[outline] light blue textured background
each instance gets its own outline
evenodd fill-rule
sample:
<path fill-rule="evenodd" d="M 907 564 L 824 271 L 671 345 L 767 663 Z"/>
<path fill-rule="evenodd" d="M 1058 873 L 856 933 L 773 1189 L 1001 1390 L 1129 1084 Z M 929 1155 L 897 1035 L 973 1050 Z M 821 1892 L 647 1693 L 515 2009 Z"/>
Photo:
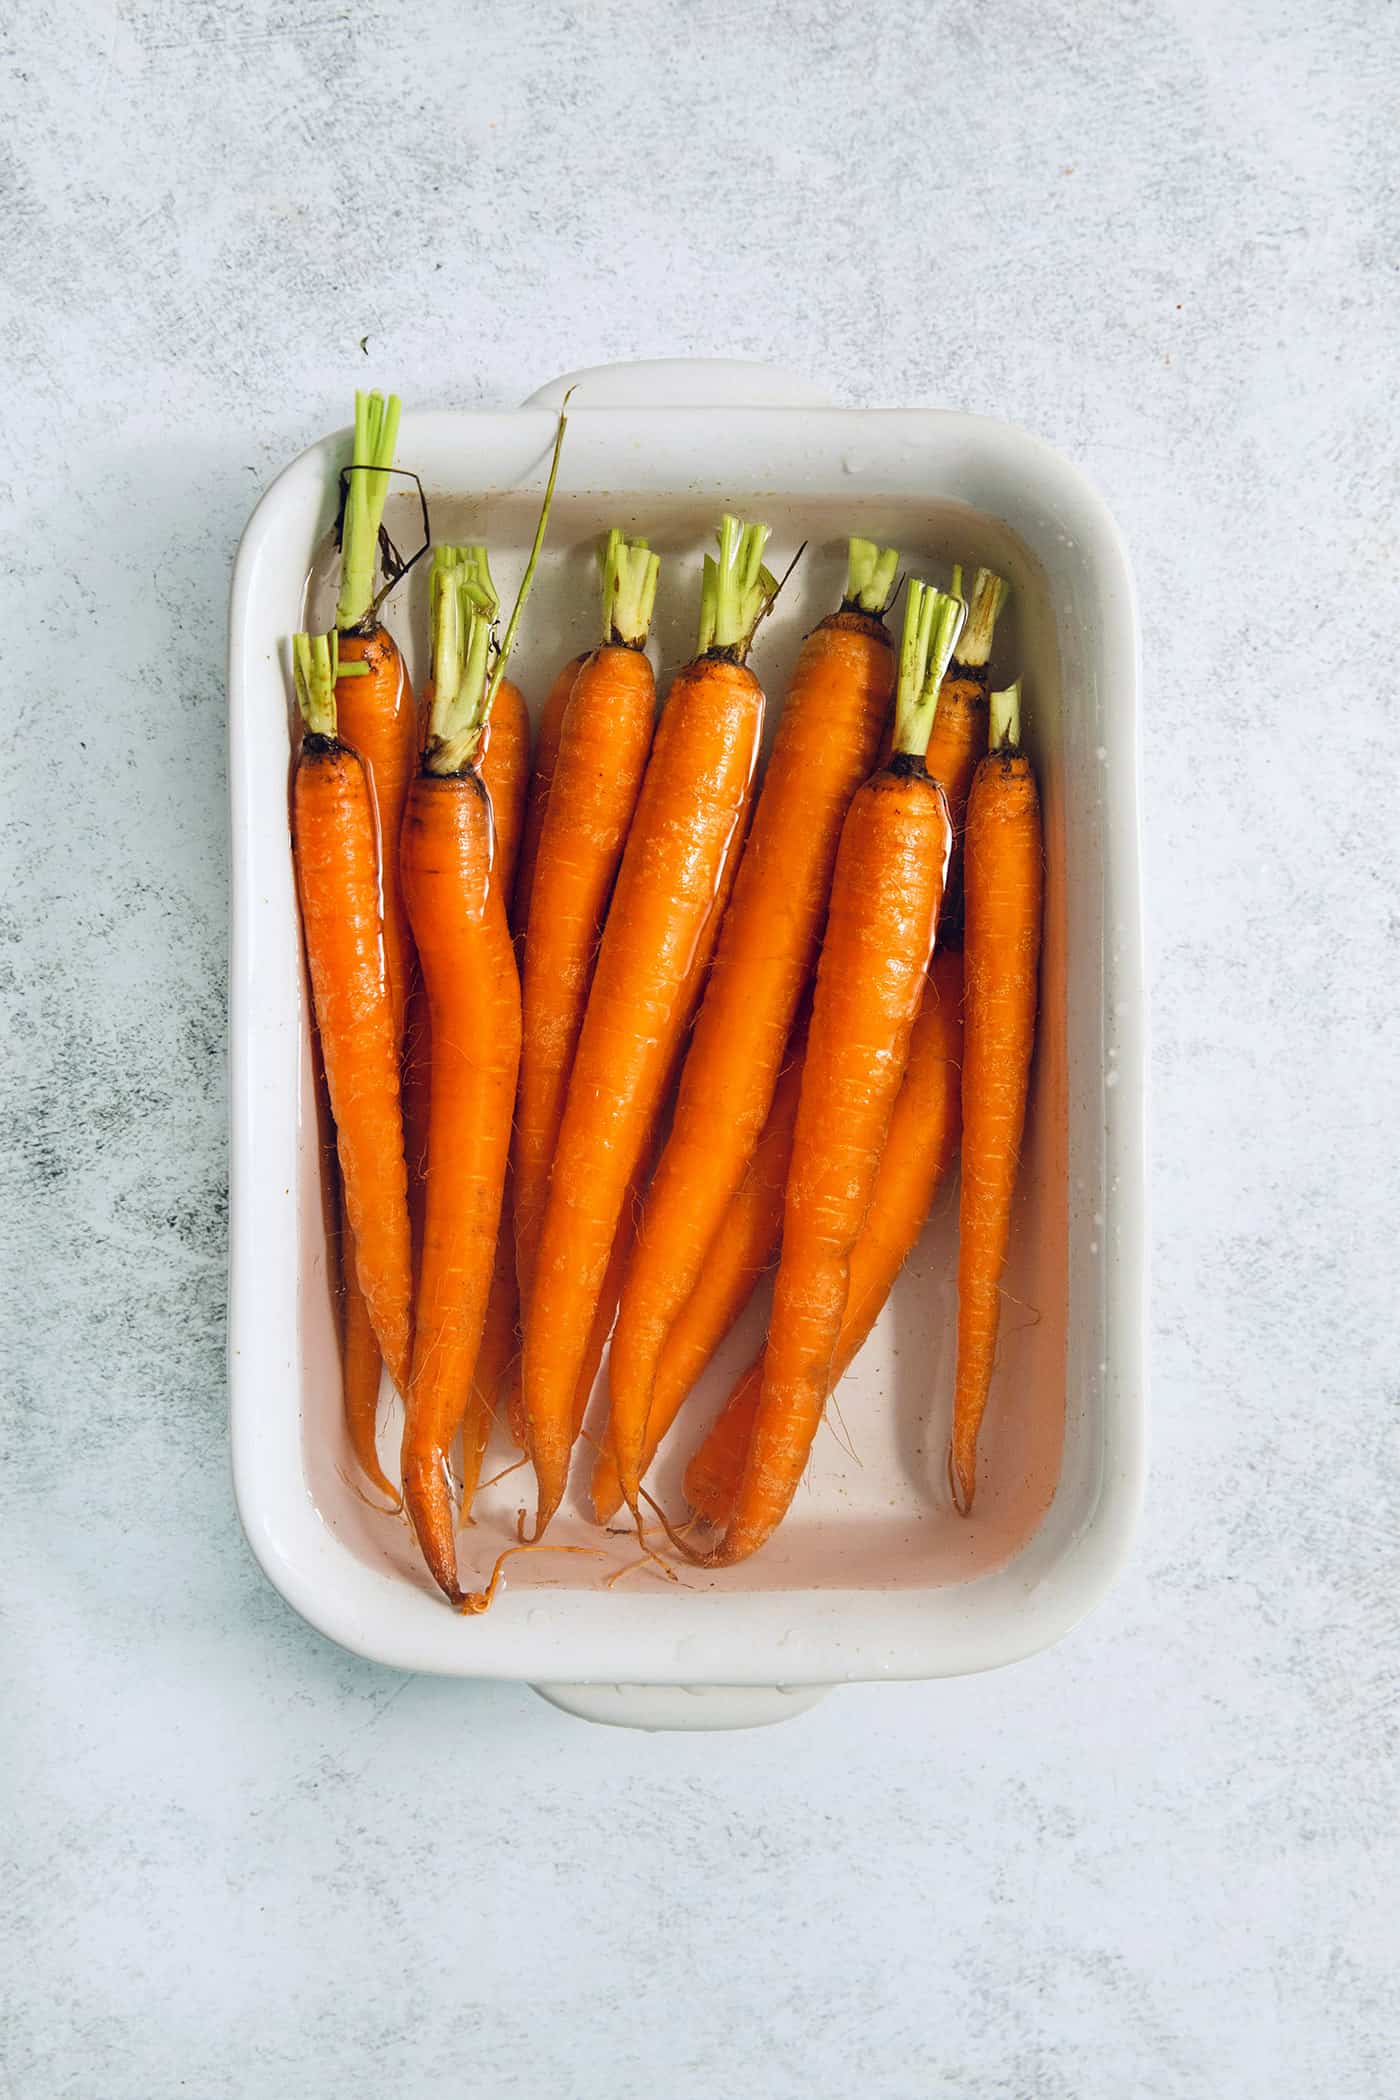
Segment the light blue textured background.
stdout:
<path fill-rule="evenodd" d="M 1368 0 L 966 0 L 966 4 L 386 4 L 18 0 L 0 29 L 3 430 L 5 1150 L 0 1588 L 6 1638 L 0 2091 L 16 2100 L 320 2100 L 342 2094 L 902 2100 L 1369 2100 L 1395 2087 L 1400 1366 L 1396 1316 L 1400 939 L 1395 702 L 1400 9 Z M 853 403 L 939 403 L 1009 416 L 1066 448 L 1101 484 L 1134 549 L 1144 615 L 1148 906 L 1155 1003 L 1154 1469 L 1140 1553 L 1106 1607 L 1055 1653 L 981 1681 L 842 1692 L 805 1720 L 753 1737 L 644 1739 L 569 1723 L 526 1691 L 391 1677 L 323 1645 L 270 1592 L 244 1550 L 230 1503 L 223 1424 L 225 887 L 222 649 L 229 558 L 255 496 L 371 375 L 422 404 L 509 404 L 570 365 L 670 353 L 746 355 L 808 370 Z"/>

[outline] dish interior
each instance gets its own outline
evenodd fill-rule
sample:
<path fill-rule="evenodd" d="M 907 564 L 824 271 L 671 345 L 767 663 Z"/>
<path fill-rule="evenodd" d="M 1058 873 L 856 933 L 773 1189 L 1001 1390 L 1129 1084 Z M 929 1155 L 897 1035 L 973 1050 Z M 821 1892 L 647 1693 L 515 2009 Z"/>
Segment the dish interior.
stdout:
<path fill-rule="evenodd" d="M 1033 1536 L 1055 1494 L 1065 1437 L 1070 1167 L 1068 1154 L 1065 855 L 1066 792 L 1083 794 L 1084 739 L 1065 715 L 1055 621 L 1042 573 L 1023 543 L 998 521 L 965 508 L 852 493 L 835 498 L 745 497 L 735 506 L 772 524 L 769 560 L 779 575 L 804 541 L 805 550 L 750 658 L 769 695 L 766 752 L 801 638 L 841 597 L 848 532 L 899 546 L 905 570 L 946 583 L 950 562 L 994 567 L 1013 584 L 991 667 L 995 684 L 1023 675 L 1027 740 L 1037 764 L 1045 807 L 1047 878 L 1039 1031 L 994 1386 L 981 1441 L 978 1500 L 968 1520 L 954 1511 L 946 1479 L 955 1333 L 956 1175 L 940 1189 L 927 1227 L 866 1346 L 838 1386 L 796 1502 L 775 1539 L 753 1561 L 719 1574 L 678 1568 L 681 1585 L 731 1590 L 915 1589 L 955 1583 L 1005 1565 Z M 661 690 L 692 651 L 701 556 L 718 520 L 714 497 L 560 491 L 511 671 L 536 712 L 559 664 L 595 640 L 597 538 L 612 523 L 647 536 L 663 557 L 653 649 Z M 300 1044 L 299 1223 L 300 1394 L 306 1486 L 323 1521 L 350 1553 L 419 1587 L 429 1586 L 402 1519 L 375 1510 L 358 1487 L 342 1423 L 335 1316 L 326 1252 L 318 1111 L 302 983 Z M 602 1534 L 587 1513 L 591 1445 L 580 1443 L 568 1501 L 550 1530 L 550 1542 L 590 1553 L 524 1555 L 510 1562 L 511 1587 L 592 1589 L 640 1558 L 633 1533 Z M 770 1291 L 764 1285 L 696 1388 L 648 1478 L 652 1492 L 675 1519 L 685 1515 L 679 1482 L 684 1463 L 762 1339 Z M 534 529 L 537 497 L 512 491 L 478 499 L 430 491 L 435 539 L 488 541 L 498 590 L 509 606 Z M 458 1538 L 464 1583 L 483 1582 L 532 1498 L 532 1478 L 500 1426 L 489 1451 L 473 1525 Z M 426 674 L 427 561 L 396 589 L 385 612 L 418 681 Z M 306 622 L 324 629 L 333 618 L 334 551 L 327 536 L 307 579 Z M 415 547 L 421 530 L 415 501 L 394 497 L 386 523 L 400 548 Z M 402 1414 L 392 1394 L 381 1410 L 381 1449 L 391 1474 Z M 599 1436 L 606 1405 L 606 1357 L 585 1426 L 585 1439 Z M 626 1584 L 670 1590 L 659 1570 L 643 1561 Z"/>

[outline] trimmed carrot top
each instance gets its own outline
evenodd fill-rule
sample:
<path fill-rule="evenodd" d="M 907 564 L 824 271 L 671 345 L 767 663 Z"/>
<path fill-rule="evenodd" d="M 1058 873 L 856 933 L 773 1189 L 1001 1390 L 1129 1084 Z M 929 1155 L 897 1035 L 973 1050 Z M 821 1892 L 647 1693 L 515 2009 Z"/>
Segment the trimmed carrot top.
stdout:
<path fill-rule="evenodd" d="M 908 586 L 904 629 L 902 636 L 893 752 L 921 758 L 926 751 L 936 712 L 939 691 L 963 629 L 967 608 L 960 596 L 944 593 L 912 577 Z"/>
<path fill-rule="evenodd" d="M 771 529 L 760 523 L 745 524 L 727 513 L 719 523 L 719 557 L 705 555 L 697 658 L 721 656 L 741 665 L 745 661 L 757 628 L 773 604 L 780 586 L 761 558 Z"/>
<path fill-rule="evenodd" d="M 320 635 L 296 634 L 292 641 L 294 684 L 299 707 L 308 734 L 334 739 L 337 735 L 338 723 L 335 690 L 338 679 L 367 674 L 369 667 L 365 662 L 340 663 L 337 631 Z"/>
<path fill-rule="evenodd" d="M 874 542 L 853 536 L 848 543 L 848 563 L 846 587 L 841 610 L 845 612 L 860 611 L 879 618 L 887 611 L 894 590 L 900 556 L 896 548 L 881 548 Z"/>
<path fill-rule="evenodd" d="M 654 608 L 660 560 L 644 538 L 627 539 L 619 528 L 611 528 L 599 552 L 602 581 L 602 643 L 639 649 L 645 648 Z"/>

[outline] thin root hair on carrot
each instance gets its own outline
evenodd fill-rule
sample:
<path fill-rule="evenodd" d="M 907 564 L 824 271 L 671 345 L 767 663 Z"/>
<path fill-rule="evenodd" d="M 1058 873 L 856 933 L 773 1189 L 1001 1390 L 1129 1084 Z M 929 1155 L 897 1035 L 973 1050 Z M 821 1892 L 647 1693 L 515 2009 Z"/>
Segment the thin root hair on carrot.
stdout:
<path fill-rule="evenodd" d="M 503 1550 L 496 1560 L 491 1575 L 485 1588 L 467 1592 L 455 1608 L 462 1615 L 480 1615 L 489 1609 L 501 1584 L 505 1562 L 518 1555 L 538 1552 L 579 1555 L 600 1558 L 606 1557 L 601 1549 L 579 1546 L 557 1546 L 545 1544 L 518 1544 Z"/>

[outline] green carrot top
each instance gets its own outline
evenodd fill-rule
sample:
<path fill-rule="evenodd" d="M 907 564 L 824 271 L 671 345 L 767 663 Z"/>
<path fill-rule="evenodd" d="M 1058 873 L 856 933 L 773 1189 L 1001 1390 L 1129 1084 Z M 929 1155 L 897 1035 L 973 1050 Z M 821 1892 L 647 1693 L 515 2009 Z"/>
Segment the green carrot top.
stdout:
<path fill-rule="evenodd" d="M 335 621 L 339 632 L 349 632 L 366 619 L 373 603 L 376 560 L 380 532 L 400 420 L 400 402 L 398 396 L 356 391 L 353 451 L 349 463 L 341 535 L 341 579 Z"/>
<path fill-rule="evenodd" d="M 294 682 L 299 708 L 308 734 L 334 739 L 337 733 L 336 685 L 341 678 L 367 674 L 370 666 L 362 662 L 340 663 L 338 655 L 338 633 L 333 629 L 329 634 L 313 635 L 298 633 L 292 641 Z"/>
<path fill-rule="evenodd" d="M 627 539 L 618 527 L 611 530 L 599 551 L 602 586 L 602 622 L 604 643 L 644 649 L 654 609 L 660 559 L 644 538 Z"/>
<path fill-rule="evenodd" d="M 997 619 L 1009 596 L 1009 584 L 987 568 L 979 568 L 975 576 L 964 630 L 958 644 L 957 663 L 969 670 L 984 670 L 990 658 Z M 954 591 L 961 595 L 960 571 L 955 571 Z"/>
<path fill-rule="evenodd" d="M 1021 682 L 1019 678 L 1006 688 L 989 695 L 989 750 L 1017 754 L 1021 748 Z"/>
<path fill-rule="evenodd" d="M 742 664 L 751 646 L 755 630 L 775 600 L 779 584 L 761 559 L 771 529 L 760 523 L 744 524 L 726 513 L 718 530 L 719 555 L 705 557 L 697 656 L 721 653 Z"/>
<path fill-rule="evenodd" d="M 909 581 L 901 649 L 893 750 L 921 757 L 926 751 L 934 720 L 938 695 L 964 624 L 967 608 L 961 596 L 945 593 L 914 578 Z"/>
<path fill-rule="evenodd" d="M 842 611 L 862 611 L 879 619 L 887 611 L 894 588 L 899 564 L 898 549 L 881 548 L 874 541 L 852 536 L 848 543 L 848 569 Z"/>

